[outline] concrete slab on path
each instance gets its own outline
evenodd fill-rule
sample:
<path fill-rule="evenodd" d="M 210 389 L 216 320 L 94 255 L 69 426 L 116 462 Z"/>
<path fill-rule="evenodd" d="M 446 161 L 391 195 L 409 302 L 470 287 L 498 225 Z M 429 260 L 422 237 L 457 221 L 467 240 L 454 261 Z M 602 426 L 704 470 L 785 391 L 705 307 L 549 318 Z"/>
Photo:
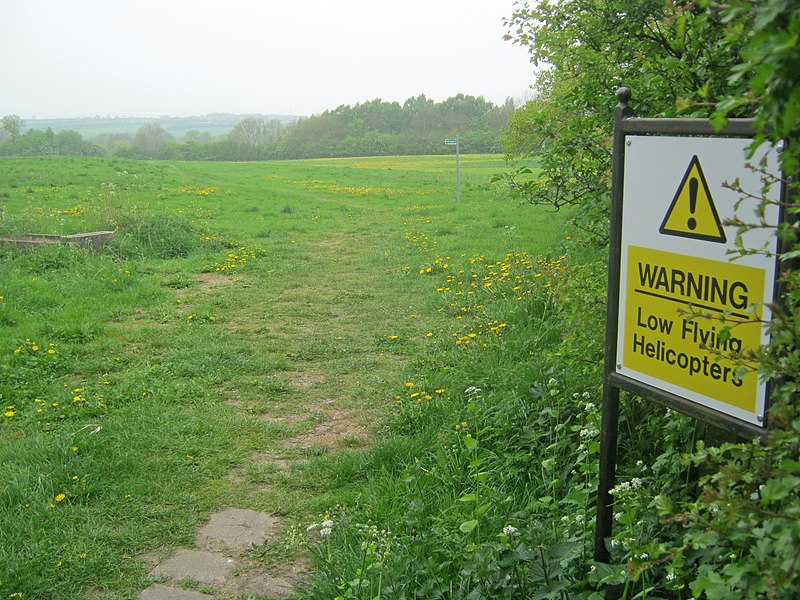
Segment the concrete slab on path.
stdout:
<path fill-rule="evenodd" d="M 173 556 L 155 567 L 149 575 L 154 576 L 166 575 L 177 581 L 188 579 L 207 585 L 223 585 L 237 564 L 235 560 L 221 554 L 197 550 L 182 549 L 175 552 Z"/>
<path fill-rule="evenodd" d="M 297 581 L 294 577 L 261 572 L 262 573 L 250 573 L 236 579 L 236 588 L 239 593 L 252 595 L 276 597 L 284 597 L 289 595 L 296 591 Z"/>
<path fill-rule="evenodd" d="M 243 549 L 253 545 L 262 543 L 271 537 L 278 523 L 277 519 L 265 513 L 252 510 L 227 507 L 211 515 L 209 522 L 197 531 L 199 542 L 207 540 L 220 541 L 230 549 Z"/>
<path fill-rule="evenodd" d="M 141 592 L 139 596 L 139 600 L 214 600 L 216 597 L 194 591 L 175 588 L 160 584 L 154 584 Z"/>

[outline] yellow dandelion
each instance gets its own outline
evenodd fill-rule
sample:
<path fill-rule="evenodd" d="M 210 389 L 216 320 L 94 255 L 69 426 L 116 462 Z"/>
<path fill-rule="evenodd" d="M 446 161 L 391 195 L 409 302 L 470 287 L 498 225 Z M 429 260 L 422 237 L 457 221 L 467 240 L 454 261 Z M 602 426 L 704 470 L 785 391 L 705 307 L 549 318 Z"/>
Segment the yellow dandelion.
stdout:
<path fill-rule="evenodd" d="M 66 496 L 64 493 L 59 493 L 61 494 L 56 495 L 55 500 L 57 502 L 61 502 L 65 500 Z"/>

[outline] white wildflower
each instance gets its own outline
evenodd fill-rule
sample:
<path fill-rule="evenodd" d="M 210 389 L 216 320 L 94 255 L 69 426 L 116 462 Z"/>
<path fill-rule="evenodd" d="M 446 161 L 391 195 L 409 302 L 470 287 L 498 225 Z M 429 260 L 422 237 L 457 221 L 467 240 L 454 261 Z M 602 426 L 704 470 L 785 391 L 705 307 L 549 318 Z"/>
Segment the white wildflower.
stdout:
<path fill-rule="evenodd" d="M 636 477 L 627 482 L 623 482 L 617 485 L 608 492 L 612 495 L 616 495 L 626 493 L 638 489 L 642 487 L 643 483 L 641 479 Z"/>
<path fill-rule="evenodd" d="M 516 527 L 509 525 L 508 525 L 503 528 L 502 532 L 506 535 L 511 535 L 517 532 L 518 531 Z"/>

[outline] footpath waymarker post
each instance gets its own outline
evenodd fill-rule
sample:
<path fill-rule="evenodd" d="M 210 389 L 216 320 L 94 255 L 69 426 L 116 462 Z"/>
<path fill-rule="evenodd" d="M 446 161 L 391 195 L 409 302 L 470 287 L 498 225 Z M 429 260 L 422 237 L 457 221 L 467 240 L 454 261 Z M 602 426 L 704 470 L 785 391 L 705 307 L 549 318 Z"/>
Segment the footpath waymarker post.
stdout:
<path fill-rule="evenodd" d="M 445 145 L 454 145 L 456 148 L 456 193 L 457 204 L 461 205 L 460 204 L 460 147 L 459 138 L 458 137 L 454 138 L 449 138 L 445 139 Z"/>
<path fill-rule="evenodd" d="M 741 197 L 723 183 L 738 181 L 741 188 L 758 194 L 763 188 L 762 174 L 748 167 L 745 151 L 755 137 L 752 120 L 731 120 L 725 128 L 716 132 L 706 119 L 637 119 L 628 104 L 631 94 L 627 88 L 620 88 L 615 111 L 606 345 L 595 546 L 595 560 L 609 562 L 607 540 L 612 536 L 613 508 L 620 390 L 624 390 L 709 423 L 716 428 L 744 437 L 756 437 L 766 431 L 767 387 L 756 372 L 743 370 L 730 358 L 766 344 L 777 275 L 778 238 L 767 227 L 742 233 L 743 246 L 764 251 L 737 257 L 737 227 L 724 225 L 736 216 Z M 769 191 L 769 203 L 763 207 L 765 222 L 777 225 L 783 217 L 780 207 L 786 189 L 775 184 Z M 772 149 L 750 159 L 754 165 L 764 160 L 766 173 L 779 177 L 778 150 Z"/>

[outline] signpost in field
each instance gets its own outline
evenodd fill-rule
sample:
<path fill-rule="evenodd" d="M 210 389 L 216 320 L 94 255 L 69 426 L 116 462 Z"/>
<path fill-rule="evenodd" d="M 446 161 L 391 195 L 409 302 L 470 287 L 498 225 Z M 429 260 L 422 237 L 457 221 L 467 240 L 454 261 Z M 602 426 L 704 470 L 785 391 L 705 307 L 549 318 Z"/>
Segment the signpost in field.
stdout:
<path fill-rule="evenodd" d="M 454 145 L 456 148 L 456 178 L 457 198 L 457 202 L 460 206 L 460 153 L 459 138 L 458 137 L 454 138 L 448 138 L 444 140 L 445 145 Z"/>

